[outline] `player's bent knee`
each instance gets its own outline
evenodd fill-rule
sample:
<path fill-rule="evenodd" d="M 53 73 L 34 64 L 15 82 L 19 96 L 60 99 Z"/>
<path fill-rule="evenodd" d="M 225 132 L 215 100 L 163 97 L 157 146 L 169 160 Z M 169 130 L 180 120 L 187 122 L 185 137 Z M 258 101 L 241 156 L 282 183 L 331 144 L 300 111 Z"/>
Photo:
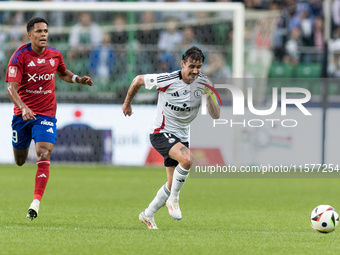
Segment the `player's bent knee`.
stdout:
<path fill-rule="evenodd" d="M 49 160 L 50 158 L 50 153 L 46 152 L 43 152 L 39 153 L 38 151 L 37 156 L 38 160 Z"/>
<path fill-rule="evenodd" d="M 37 159 L 40 160 L 49 160 L 50 158 L 51 153 L 50 152 L 49 150 L 38 150 L 37 153 Z"/>
<path fill-rule="evenodd" d="M 189 150 L 187 150 L 187 153 L 183 155 L 182 156 L 181 160 L 179 162 L 181 166 L 185 169 L 190 170 L 191 167 L 193 163 L 193 155 L 191 151 Z"/>
<path fill-rule="evenodd" d="M 24 150 L 20 150 L 13 148 L 14 150 L 14 157 L 15 163 L 19 166 L 20 166 L 24 165 L 27 159 L 28 155 L 28 149 Z"/>
<path fill-rule="evenodd" d="M 46 146 L 42 145 L 40 145 L 38 149 L 37 147 L 36 155 L 37 153 L 37 159 L 40 160 L 49 160 L 50 158 L 50 154 L 51 156 L 52 149 Z"/>
<path fill-rule="evenodd" d="M 25 164 L 26 160 L 24 159 L 15 159 L 16 164 L 19 166 L 21 166 Z"/>
<path fill-rule="evenodd" d="M 194 160 L 194 158 L 191 154 L 190 159 L 190 169 L 192 167 Z"/>
<path fill-rule="evenodd" d="M 184 157 L 183 159 L 180 163 L 181 166 L 185 169 L 189 170 L 191 168 L 192 162 L 192 157 L 188 156 L 189 157 Z"/>

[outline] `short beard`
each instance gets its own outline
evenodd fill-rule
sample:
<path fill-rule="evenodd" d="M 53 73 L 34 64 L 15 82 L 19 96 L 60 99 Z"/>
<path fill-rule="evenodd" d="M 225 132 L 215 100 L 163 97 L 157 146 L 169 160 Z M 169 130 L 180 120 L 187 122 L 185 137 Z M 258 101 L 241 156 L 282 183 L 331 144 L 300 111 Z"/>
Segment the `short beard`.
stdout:
<path fill-rule="evenodd" d="M 195 81 L 197 77 L 195 78 L 189 78 L 189 82 L 190 84 L 194 82 Z"/>

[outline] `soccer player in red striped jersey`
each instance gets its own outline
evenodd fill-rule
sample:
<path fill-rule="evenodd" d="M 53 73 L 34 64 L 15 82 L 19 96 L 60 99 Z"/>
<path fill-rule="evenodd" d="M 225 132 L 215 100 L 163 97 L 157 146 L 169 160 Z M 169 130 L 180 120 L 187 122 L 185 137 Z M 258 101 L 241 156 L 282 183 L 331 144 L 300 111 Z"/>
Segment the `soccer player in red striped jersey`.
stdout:
<path fill-rule="evenodd" d="M 50 157 L 56 140 L 56 114 L 55 79 L 55 72 L 64 81 L 70 83 L 77 83 L 92 86 L 93 82 L 91 78 L 87 76 L 80 77 L 74 74 L 65 67 L 61 53 L 57 50 L 47 45 L 48 35 L 48 23 L 44 18 L 35 17 L 30 20 L 27 25 L 27 31 L 30 42 L 22 46 L 14 52 L 9 62 L 6 75 L 7 88 L 8 96 L 14 104 L 14 114 L 12 122 L 12 141 L 15 161 L 17 165 L 21 166 L 26 162 L 30 144 L 32 139 L 34 139 L 37 158 L 37 170 L 35 180 L 35 186 L 33 200 L 28 210 L 26 217 L 32 220 L 38 216 L 39 206 L 49 178 Z"/>

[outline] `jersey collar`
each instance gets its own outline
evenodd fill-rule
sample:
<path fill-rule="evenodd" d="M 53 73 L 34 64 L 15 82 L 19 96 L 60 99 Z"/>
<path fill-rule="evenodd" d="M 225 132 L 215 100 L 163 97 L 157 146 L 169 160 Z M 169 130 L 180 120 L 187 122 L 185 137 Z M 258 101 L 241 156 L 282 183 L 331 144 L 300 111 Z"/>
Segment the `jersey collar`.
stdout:
<path fill-rule="evenodd" d="M 31 53 L 33 50 L 31 46 L 31 43 L 28 43 L 27 46 L 28 49 Z"/>

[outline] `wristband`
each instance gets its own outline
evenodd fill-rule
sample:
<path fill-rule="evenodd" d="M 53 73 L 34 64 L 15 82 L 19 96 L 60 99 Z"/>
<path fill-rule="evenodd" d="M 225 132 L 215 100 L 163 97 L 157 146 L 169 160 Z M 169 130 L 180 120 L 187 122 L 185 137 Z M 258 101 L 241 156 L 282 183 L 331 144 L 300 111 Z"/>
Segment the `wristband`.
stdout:
<path fill-rule="evenodd" d="M 72 80 L 73 83 L 76 83 L 76 78 L 80 76 L 77 75 L 73 75 Z"/>

